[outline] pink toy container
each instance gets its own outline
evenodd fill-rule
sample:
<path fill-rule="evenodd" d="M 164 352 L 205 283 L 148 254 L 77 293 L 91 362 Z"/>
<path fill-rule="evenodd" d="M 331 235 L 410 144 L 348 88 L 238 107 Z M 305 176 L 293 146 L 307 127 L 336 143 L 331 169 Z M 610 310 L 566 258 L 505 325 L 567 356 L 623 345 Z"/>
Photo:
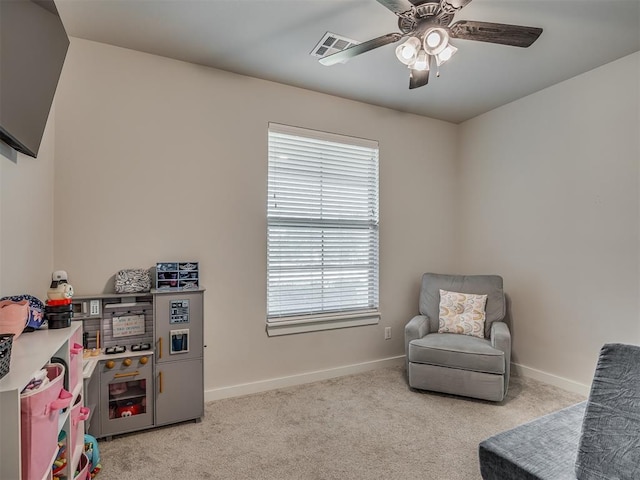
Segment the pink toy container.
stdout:
<path fill-rule="evenodd" d="M 65 369 L 62 364 L 50 364 L 45 367 L 47 371 L 48 384 L 30 392 L 21 395 L 21 416 L 22 480 L 41 480 L 50 468 L 57 449 L 59 410 L 67 407 L 71 404 L 72 395 L 62 388 Z"/>
<path fill-rule="evenodd" d="M 69 449 L 71 456 L 77 446 L 79 438 L 82 438 L 81 446 L 84 446 L 84 421 L 88 419 L 90 411 L 90 408 L 82 406 L 82 394 L 78 395 L 74 404 L 70 412 L 71 425 L 69 439 Z"/>
<path fill-rule="evenodd" d="M 82 453 L 77 469 L 76 468 L 77 473 L 73 477 L 74 480 L 90 480 L 91 478 L 89 470 L 89 462 L 87 456 L 83 453 Z"/>
<path fill-rule="evenodd" d="M 78 382 L 79 376 L 83 368 L 83 346 L 79 343 L 82 332 L 79 328 L 70 342 L 70 353 L 69 376 L 69 389 L 73 392 Z"/>

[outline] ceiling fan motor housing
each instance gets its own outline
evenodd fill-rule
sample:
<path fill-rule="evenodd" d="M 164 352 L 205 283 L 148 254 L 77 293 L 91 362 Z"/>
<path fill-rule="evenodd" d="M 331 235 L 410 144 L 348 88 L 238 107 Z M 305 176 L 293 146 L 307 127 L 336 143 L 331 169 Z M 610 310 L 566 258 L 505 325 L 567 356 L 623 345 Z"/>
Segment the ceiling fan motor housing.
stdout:
<path fill-rule="evenodd" d="M 399 16 L 398 21 L 399 28 L 404 34 L 418 30 L 424 30 L 429 26 L 447 26 L 452 22 L 456 9 L 452 7 L 447 9 L 445 6 L 450 6 L 449 2 L 444 2 L 428 0 L 426 1 L 412 0 L 411 3 L 416 7 L 405 15 Z"/>

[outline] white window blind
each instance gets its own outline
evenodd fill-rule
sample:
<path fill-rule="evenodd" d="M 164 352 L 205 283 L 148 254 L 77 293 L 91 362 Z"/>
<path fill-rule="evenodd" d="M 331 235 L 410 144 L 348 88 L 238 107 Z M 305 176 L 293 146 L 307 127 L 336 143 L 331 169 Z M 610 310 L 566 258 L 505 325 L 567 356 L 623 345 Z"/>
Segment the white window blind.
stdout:
<path fill-rule="evenodd" d="M 269 124 L 268 202 L 267 215 L 268 233 L 267 331 L 272 335 L 355 325 L 378 323 L 378 145 L 375 141 L 347 137 L 274 124 Z"/>

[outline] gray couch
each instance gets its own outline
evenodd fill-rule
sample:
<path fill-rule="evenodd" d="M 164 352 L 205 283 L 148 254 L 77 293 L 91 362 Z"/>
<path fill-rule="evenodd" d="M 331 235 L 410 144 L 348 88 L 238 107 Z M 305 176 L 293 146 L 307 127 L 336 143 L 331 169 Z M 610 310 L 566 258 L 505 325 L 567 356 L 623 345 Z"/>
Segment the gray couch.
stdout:
<path fill-rule="evenodd" d="M 480 443 L 479 448 L 480 468 L 483 480 L 640 480 L 640 347 L 621 344 L 606 344 L 601 350 L 588 401 L 577 404 L 494 436 Z"/>
<path fill-rule="evenodd" d="M 428 390 L 500 402 L 507 393 L 510 373 L 511 338 L 509 329 L 504 321 L 506 310 L 505 296 L 503 290 L 503 279 L 496 275 L 451 275 L 426 273 L 423 275 L 419 303 L 419 315 L 412 318 L 405 328 L 405 341 L 406 363 L 409 386 L 416 389 Z M 455 292 L 486 295 L 484 338 L 452 333 L 438 333 L 440 289 Z"/>

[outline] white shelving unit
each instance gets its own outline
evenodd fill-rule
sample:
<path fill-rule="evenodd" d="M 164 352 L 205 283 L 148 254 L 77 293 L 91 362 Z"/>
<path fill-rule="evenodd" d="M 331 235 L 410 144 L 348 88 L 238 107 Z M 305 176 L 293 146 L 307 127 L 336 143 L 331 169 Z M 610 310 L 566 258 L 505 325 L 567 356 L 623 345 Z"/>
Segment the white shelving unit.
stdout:
<path fill-rule="evenodd" d="M 60 357 L 71 367 L 70 347 L 74 340 L 82 337 L 82 322 L 72 322 L 71 327 L 59 329 L 42 329 L 23 334 L 13 342 L 9 373 L 0 380 L 0 480 L 21 480 L 21 433 L 20 392 L 43 366 L 50 362 L 51 357 Z M 72 453 L 69 458 L 68 467 L 75 468 L 82 454 L 83 441 L 79 441 L 68 449 Z M 79 372 L 78 379 L 75 385 L 69 385 L 69 389 L 73 395 L 71 406 L 82 391 L 82 372 Z M 70 407 L 60 418 L 60 429 L 69 432 L 71 428 Z M 43 478 L 50 478 L 49 474 Z"/>

